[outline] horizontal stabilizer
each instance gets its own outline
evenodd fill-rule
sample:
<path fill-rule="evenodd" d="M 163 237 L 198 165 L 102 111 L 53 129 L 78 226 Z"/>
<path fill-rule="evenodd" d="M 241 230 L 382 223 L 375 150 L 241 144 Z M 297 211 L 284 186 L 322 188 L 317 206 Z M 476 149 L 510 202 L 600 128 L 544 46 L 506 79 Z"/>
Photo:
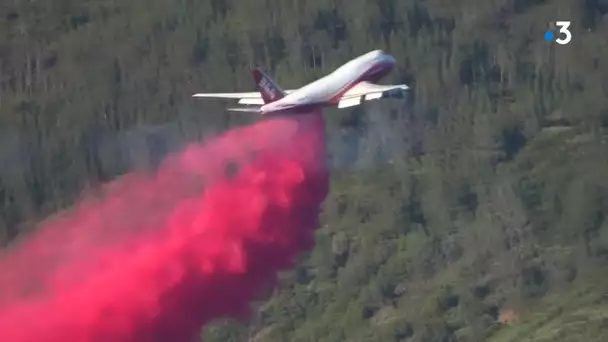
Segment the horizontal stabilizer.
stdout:
<path fill-rule="evenodd" d="M 248 105 L 258 105 L 260 106 L 265 104 L 264 100 L 263 99 L 258 97 L 259 98 L 243 98 L 238 101 L 239 104 Z"/>
<path fill-rule="evenodd" d="M 240 93 L 197 93 L 192 95 L 192 97 L 211 98 L 219 98 L 232 99 L 253 98 L 260 97 L 260 96 L 259 92 L 242 92 Z"/>
<path fill-rule="evenodd" d="M 228 111 L 237 112 L 243 112 L 260 113 L 260 111 L 261 107 L 236 107 L 234 108 L 229 108 L 225 109 Z"/>

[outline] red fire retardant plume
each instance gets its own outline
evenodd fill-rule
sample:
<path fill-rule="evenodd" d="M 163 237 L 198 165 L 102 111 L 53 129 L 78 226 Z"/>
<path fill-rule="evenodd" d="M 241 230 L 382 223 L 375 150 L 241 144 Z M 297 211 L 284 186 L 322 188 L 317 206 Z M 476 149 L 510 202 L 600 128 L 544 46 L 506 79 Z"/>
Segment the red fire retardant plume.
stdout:
<path fill-rule="evenodd" d="M 126 175 L 104 187 L 101 194 L 87 197 L 72 209 L 42 223 L 38 230 L 3 253 L 0 259 L 0 342 L 172 342 L 193 341 L 198 338 L 201 326 L 219 316 L 248 316 L 249 303 L 275 282 L 277 271 L 291 267 L 300 252 L 312 247 L 320 206 L 328 190 L 325 162 L 325 128 L 321 113 L 273 119 L 234 130 L 204 144 L 191 146 L 182 153 L 168 158 L 155 174 L 135 173 Z"/>

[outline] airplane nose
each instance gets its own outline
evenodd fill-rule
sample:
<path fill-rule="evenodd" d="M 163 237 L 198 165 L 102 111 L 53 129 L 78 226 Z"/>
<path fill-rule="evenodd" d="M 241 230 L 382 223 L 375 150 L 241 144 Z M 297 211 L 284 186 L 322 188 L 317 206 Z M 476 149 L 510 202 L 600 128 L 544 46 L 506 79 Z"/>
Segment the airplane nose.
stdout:
<path fill-rule="evenodd" d="M 385 53 L 384 52 L 382 56 L 385 61 L 392 65 L 395 64 L 396 60 L 395 59 L 392 55 Z"/>
<path fill-rule="evenodd" d="M 375 58 L 378 58 L 383 60 L 391 64 L 394 64 L 395 62 L 395 58 L 383 50 L 380 49 L 372 51 L 374 52 Z"/>

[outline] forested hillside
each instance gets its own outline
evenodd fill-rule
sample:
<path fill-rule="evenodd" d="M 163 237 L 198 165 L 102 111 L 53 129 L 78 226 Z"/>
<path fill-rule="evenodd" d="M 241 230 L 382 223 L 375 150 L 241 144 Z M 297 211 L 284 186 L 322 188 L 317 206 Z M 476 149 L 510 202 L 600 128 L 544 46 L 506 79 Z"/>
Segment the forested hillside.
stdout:
<path fill-rule="evenodd" d="M 255 120 L 223 112 L 224 103 L 191 100 L 194 91 L 251 91 L 250 66 L 261 65 L 285 88 L 296 87 L 371 49 L 382 48 L 396 56 L 398 67 L 385 82 L 405 82 L 414 88 L 408 104 L 375 102 L 351 111 L 327 111 L 333 188 L 326 202 L 316 246 L 296 270 L 284 275 L 281 288 L 259 302 L 249 325 L 229 320 L 204 329 L 205 341 L 604 341 L 608 339 L 608 143 L 608 0 L 202 0 L 98 0 L 12 1 L 0 5 L 0 231 L 6 244 L 31 227 L 32 223 L 72 204 L 80 192 L 136 167 L 153 167 L 164 154 L 209 133 Z M 573 42 L 564 46 L 542 39 L 555 20 L 572 20 Z"/>

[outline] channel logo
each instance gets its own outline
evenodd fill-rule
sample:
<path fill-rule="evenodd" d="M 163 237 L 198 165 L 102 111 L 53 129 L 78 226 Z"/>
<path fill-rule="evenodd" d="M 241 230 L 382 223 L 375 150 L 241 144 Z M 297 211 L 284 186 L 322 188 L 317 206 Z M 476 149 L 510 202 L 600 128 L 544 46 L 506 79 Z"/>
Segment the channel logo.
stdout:
<path fill-rule="evenodd" d="M 557 35 L 550 31 L 547 31 L 544 36 L 546 41 L 551 41 L 555 40 L 555 42 L 561 45 L 565 45 L 570 43 L 572 39 L 572 34 L 569 28 L 571 24 L 571 21 L 558 21 L 555 23 L 559 30 Z"/>

